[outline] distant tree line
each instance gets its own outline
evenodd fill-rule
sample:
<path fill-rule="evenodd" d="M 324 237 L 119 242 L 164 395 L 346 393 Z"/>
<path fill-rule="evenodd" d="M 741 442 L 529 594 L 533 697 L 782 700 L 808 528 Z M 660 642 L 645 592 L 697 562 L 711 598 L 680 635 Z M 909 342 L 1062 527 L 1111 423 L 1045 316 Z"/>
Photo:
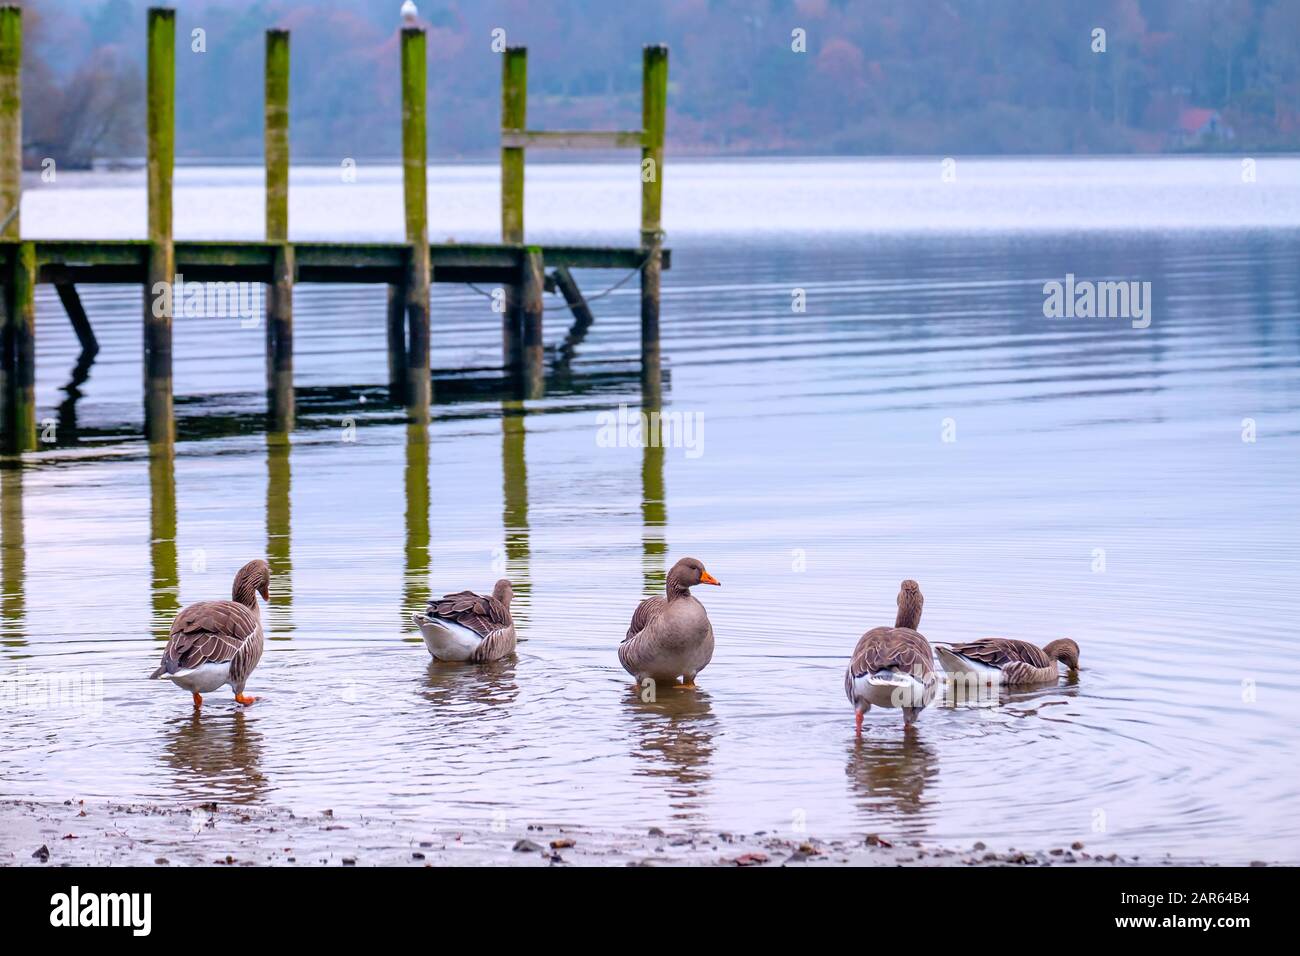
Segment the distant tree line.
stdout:
<path fill-rule="evenodd" d="M 635 127 L 639 121 L 640 48 L 644 42 L 670 43 L 670 150 L 698 154 L 951 154 L 1152 152 L 1185 149 L 1296 150 L 1300 138 L 1300 0 L 1096 0 L 1087 4 L 1041 0 L 675 0 L 647 4 L 586 0 L 419 0 L 420 18 L 429 30 L 430 155 L 436 158 L 487 157 L 498 147 L 500 60 L 491 47 L 493 29 L 504 28 L 509 43 L 529 46 L 529 125 L 556 128 Z M 263 30 L 277 25 L 292 30 L 291 142 L 296 161 L 397 156 L 399 142 L 397 64 L 398 0 L 186 0 L 177 19 L 177 153 L 184 158 L 253 159 L 261 156 Z M 26 0 L 24 147 L 30 165 L 49 155 L 69 167 L 113 157 L 138 157 L 142 151 L 145 0 Z"/>

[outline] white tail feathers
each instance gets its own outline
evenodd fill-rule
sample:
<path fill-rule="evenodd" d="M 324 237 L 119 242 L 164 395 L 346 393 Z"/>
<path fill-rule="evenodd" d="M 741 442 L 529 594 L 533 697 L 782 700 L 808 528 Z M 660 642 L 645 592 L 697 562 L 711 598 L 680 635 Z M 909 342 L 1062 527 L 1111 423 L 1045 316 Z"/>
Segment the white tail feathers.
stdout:
<path fill-rule="evenodd" d="M 429 617 L 421 613 L 415 613 L 412 619 L 421 632 L 427 648 L 434 659 L 445 661 L 467 661 L 482 641 L 481 636 L 471 629 L 457 623 Z"/>

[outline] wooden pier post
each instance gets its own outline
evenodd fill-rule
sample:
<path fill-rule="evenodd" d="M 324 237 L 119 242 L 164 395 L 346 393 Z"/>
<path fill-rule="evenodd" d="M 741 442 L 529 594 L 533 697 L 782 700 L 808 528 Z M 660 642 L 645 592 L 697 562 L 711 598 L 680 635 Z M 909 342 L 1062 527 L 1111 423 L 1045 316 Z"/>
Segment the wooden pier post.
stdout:
<path fill-rule="evenodd" d="M 22 23 L 21 8 L 15 5 L 0 6 L 0 226 L 0 238 L 17 240 L 20 236 L 21 169 L 22 155 L 21 102 Z"/>
<path fill-rule="evenodd" d="M 543 341 L 544 287 L 545 278 L 543 254 L 540 246 L 529 246 L 525 250 L 521 266 L 520 297 L 523 331 L 523 378 L 525 395 L 531 399 L 538 399 L 544 396 L 545 382 Z"/>
<path fill-rule="evenodd" d="M 74 284 L 66 282 L 55 282 L 56 291 L 63 306 L 81 346 L 83 359 L 96 355 L 99 348 L 94 332 Z"/>
<path fill-rule="evenodd" d="M 266 240 L 279 243 L 274 252 L 272 282 L 268 287 L 267 312 L 267 379 L 269 424 L 273 432 L 292 431 L 295 414 L 293 383 L 293 287 L 295 275 L 294 250 L 288 243 L 289 110 L 289 33 L 285 30 L 268 30 L 266 34 L 264 137 L 266 194 Z"/>
<path fill-rule="evenodd" d="M 2 386 L 4 445 L 6 451 L 19 452 L 36 447 L 36 429 L 34 395 L 34 290 L 36 279 L 35 246 L 25 243 L 11 248 L 5 281 L 2 347 Z M 21 8 L 13 5 L 0 6 L 0 238 L 17 240 L 20 236 L 21 170 L 21 86 L 22 30 Z"/>
<path fill-rule="evenodd" d="M 172 224 L 172 192 L 174 149 L 175 10 L 167 8 L 150 8 L 147 17 L 147 182 L 149 252 L 144 304 L 145 429 L 149 442 L 171 444 L 175 437 L 172 383 L 172 319 L 175 303 L 170 292 L 162 295 L 162 289 L 173 289 L 175 269 Z"/>
<path fill-rule="evenodd" d="M 37 448 L 37 434 L 34 391 L 35 377 L 35 288 L 37 281 L 37 266 L 35 245 L 31 242 L 24 242 L 14 247 L 6 281 L 5 323 L 3 332 L 4 412 L 5 450 L 16 453 Z"/>
<path fill-rule="evenodd" d="M 551 270 L 556 288 L 560 291 L 574 318 L 571 337 L 576 340 L 580 339 L 594 322 L 594 315 L 573 278 L 567 266 L 560 265 Z"/>
<path fill-rule="evenodd" d="M 416 422 L 428 421 L 432 390 L 430 362 L 430 290 L 431 274 L 427 206 L 426 78 L 427 71 L 426 32 L 420 27 L 403 27 L 401 48 L 403 174 L 406 235 L 409 251 L 406 279 L 406 308 L 408 324 L 405 401 L 409 416 Z"/>
<path fill-rule="evenodd" d="M 525 152 L 523 148 L 503 146 L 501 152 L 501 236 L 504 243 L 522 243 L 524 239 L 524 184 Z M 502 56 L 502 130 L 523 130 L 526 126 L 527 79 L 527 51 L 525 47 L 507 47 Z M 503 316 L 503 367 L 513 373 L 519 373 L 524 367 L 523 289 L 521 285 L 511 285 L 506 290 L 505 312 Z"/>
<path fill-rule="evenodd" d="M 404 403 L 406 368 L 406 288 L 404 283 L 392 283 L 387 286 L 387 338 L 390 400 L 395 404 Z"/>
<path fill-rule="evenodd" d="M 661 385 L 659 316 L 662 243 L 663 236 L 661 224 L 664 144 L 667 88 L 668 48 L 663 45 L 647 45 L 643 51 L 643 145 L 642 149 L 641 246 L 646 258 L 641 273 L 641 323 L 642 375 L 646 388 L 657 394 Z"/>

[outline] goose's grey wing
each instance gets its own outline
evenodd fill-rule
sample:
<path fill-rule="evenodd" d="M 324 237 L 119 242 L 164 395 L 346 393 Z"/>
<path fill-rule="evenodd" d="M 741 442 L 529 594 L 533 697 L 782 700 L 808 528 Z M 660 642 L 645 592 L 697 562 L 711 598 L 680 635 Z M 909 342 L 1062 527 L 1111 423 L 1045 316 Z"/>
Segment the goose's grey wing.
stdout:
<path fill-rule="evenodd" d="M 223 663 L 233 660 L 244 645 L 259 629 L 260 622 L 254 611 L 241 604 L 230 601 L 212 601 L 192 604 L 182 610 L 174 620 L 158 673 L 174 673 L 179 670 L 194 668 L 206 663 Z"/>

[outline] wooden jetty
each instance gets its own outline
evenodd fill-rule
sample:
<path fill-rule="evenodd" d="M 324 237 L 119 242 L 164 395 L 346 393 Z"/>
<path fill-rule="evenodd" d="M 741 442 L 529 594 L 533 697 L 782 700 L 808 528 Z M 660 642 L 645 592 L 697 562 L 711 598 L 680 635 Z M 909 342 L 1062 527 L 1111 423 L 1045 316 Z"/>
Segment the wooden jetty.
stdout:
<path fill-rule="evenodd" d="M 388 286 L 387 333 L 390 389 L 412 423 L 428 422 L 432 392 L 430 283 L 492 283 L 504 288 L 502 365 L 526 399 L 545 394 L 542 292 L 559 290 L 575 319 L 562 351 L 581 338 L 594 319 L 570 269 L 639 270 L 641 287 L 641 379 L 650 402 L 657 405 L 661 384 L 659 337 L 660 275 L 672 260 L 661 229 L 663 153 L 667 83 L 667 47 L 652 44 L 643 50 L 642 129 L 619 131 L 543 131 L 527 129 L 527 51 L 518 46 L 502 53 L 501 243 L 430 244 L 427 208 L 426 35 L 422 27 L 407 25 L 401 29 L 402 130 L 405 243 L 293 242 L 288 229 L 290 35 L 286 30 L 267 30 L 265 72 L 266 239 L 262 241 L 177 241 L 171 228 L 174 148 L 175 12 L 153 7 L 147 13 L 147 81 L 146 98 L 148 235 L 140 240 L 22 240 L 20 231 L 21 167 L 21 7 L 0 5 L 0 272 L 5 294 L 2 372 L 4 449 L 15 453 L 39 447 L 35 405 L 35 286 L 53 283 L 83 346 L 83 357 L 99 348 L 76 288 L 87 283 L 129 283 L 143 285 L 145 435 L 150 442 L 169 446 L 175 439 L 172 374 L 172 326 L 177 303 L 157 293 L 182 274 L 187 282 L 255 282 L 267 285 L 267 429 L 284 433 L 294 428 L 293 345 L 293 290 L 296 283 L 380 283 Z M 526 149 L 640 149 L 642 190 L 640 242 L 628 247 L 530 245 L 524 241 L 524 161 Z"/>

